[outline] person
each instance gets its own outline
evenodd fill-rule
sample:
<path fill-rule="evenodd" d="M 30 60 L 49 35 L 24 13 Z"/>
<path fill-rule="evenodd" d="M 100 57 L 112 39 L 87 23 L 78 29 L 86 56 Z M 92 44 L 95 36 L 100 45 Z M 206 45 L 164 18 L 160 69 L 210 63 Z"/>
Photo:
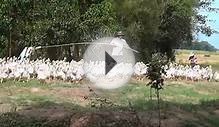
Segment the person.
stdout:
<path fill-rule="evenodd" d="M 190 65 L 192 68 L 196 65 L 197 65 L 197 58 L 194 53 L 191 53 L 189 57 Z"/>
<path fill-rule="evenodd" d="M 128 45 L 126 41 L 125 40 L 124 38 L 123 40 L 124 34 L 121 32 L 123 31 L 120 31 L 116 33 L 115 38 L 109 43 L 115 47 L 113 47 L 112 56 L 122 56 L 123 54 L 122 49 L 123 51 L 123 47 Z"/>

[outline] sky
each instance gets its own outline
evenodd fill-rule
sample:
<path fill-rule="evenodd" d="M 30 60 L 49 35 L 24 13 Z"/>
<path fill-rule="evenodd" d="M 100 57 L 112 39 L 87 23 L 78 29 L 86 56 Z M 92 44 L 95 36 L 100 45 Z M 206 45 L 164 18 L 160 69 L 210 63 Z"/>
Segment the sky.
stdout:
<path fill-rule="evenodd" d="M 213 21 L 206 23 L 210 26 L 215 30 L 219 32 L 219 12 L 218 13 L 214 12 L 202 12 L 204 11 L 200 12 L 200 13 L 208 16 L 208 19 L 213 20 Z M 218 49 L 219 49 L 219 33 L 218 34 L 214 34 L 209 37 L 206 36 L 200 33 L 199 33 L 197 37 L 199 41 L 207 41 Z M 215 0 L 213 4 L 212 3 L 212 7 L 219 8 L 219 0 Z"/>

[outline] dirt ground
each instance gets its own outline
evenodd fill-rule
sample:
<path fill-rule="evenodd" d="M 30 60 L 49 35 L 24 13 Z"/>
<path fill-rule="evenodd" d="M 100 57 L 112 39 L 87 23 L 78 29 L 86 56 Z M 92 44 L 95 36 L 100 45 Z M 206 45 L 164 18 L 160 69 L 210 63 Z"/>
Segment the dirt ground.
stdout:
<path fill-rule="evenodd" d="M 158 125 L 158 115 L 156 111 L 135 112 L 133 111 L 107 111 L 101 110 L 103 111 L 85 112 L 77 112 L 66 109 L 60 106 L 52 106 L 54 107 L 44 108 L 34 108 L 26 109 L 22 111 L 18 111 L 19 115 L 26 116 L 36 119 L 44 119 L 48 125 L 48 123 L 53 123 L 53 124 L 57 122 L 62 123 L 66 122 L 66 127 L 157 127 Z M 162 112 L 161 117 L 161 127 L 185 127 L 189 126 L 206 127 L 212 127 L 212 125 L 207 123 L 204 123 L 200 122 L 200 119 L 206 120 L 210 116 L 209 111 L 200 111 L 195 113 L 191 112 L 187 112 L 176 108 L 175 109 L 164 112 Z M 219 114 L 218 115 L 219 108 L 217 109 L 212 111 L 214 115 L 218 116 Z M 191 122 L 189 121 L 197 121 L 195 122 Z"/>

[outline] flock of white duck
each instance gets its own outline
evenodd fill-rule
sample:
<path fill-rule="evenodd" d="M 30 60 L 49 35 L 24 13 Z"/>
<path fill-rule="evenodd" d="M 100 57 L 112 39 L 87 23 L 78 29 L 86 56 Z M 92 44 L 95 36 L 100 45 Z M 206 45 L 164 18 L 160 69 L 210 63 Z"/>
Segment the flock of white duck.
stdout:
<path fill-rule="evenodd" d="M 86 63 L 82 60 L 78 62 L 72 60 L 71 62 L 67 62 L 64 60 L 60 60 L 52 61 L 48 59 L 34 60 L 35 61 L 25 60 L 20 60 L 15 57 L 6 60 L 6 58 L 0 58 L 0 78 L 1 82 L 2 82 L 9 79 L 16 80 L 27 80 L 27 81 L 31 79 L 46 80 L 61 80 L 66 81 L 77 82 L 85 78 L 85 72 L 83 68 Z M 192 68 L 190 66 L 186 65 L 179 65 L 174 63 L 164 67 L 166 74 L 163 74 L 163 77 L 167 79 L 172 79 L 176 80 L 180 79 L 198 81 L 198 80 L 215 81 L 219 81 L 219 73 L 212 70 L 211 66 L 205 67 L 201 67 L 198 65 Z M 142 62 L 137 62 L 134 67 L 134 75 L 137 77 L 144 77 L 148 74 L 147 73 L 148 66 Z M 100 66 L 104 66 L 104 63 L 100 62 L 92 62 L 94 63 L 90 63 L 90 68 L 96 69 L 96 70 L 92 72 L 100 73 L 104 73 L 104 69 L 99 69 Z M 123 67 L 121 63 L 120 67 Z"/>
<path fill-rule="evenodd" d="M 163 78 L 167 79 L 178 80 L 186 80 L 199 81 L 203 80 L 208 81 L 219 81 L 219 73 L 215 71 L 215 73 L 213 70 L 211 66 L 203 67 L 202 67 L 199 65 L 197 65 L 192 68 L 191 66 L 187 65 L 180 65 L 176 63 L 170 63 L 170 64 L 163 67 L 166 73 L 164 75 L 163 73 Z M 138 76 L 145 75 L 147 75 L 147 72 L 148 66 L 146 65 L 142 62 L 137 62 L 134 68 L 134 74 Z"/>

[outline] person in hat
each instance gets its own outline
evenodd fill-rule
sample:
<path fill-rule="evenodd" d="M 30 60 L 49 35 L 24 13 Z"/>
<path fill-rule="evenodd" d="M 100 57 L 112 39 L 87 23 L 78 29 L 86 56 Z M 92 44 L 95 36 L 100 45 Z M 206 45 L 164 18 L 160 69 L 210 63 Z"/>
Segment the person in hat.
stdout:
<path fill-rule="evenodd" d="M 197 65 L 197 58 L 194 53 L 191 53 L 189 57 L 190 64 L 192 68 L 196 65 Z"/>
<path fill-rule="evenodd" d="M 124 38 L 123 40 L 124 34 L 121 32 L 123 31 L 119 31 L 115 34 L 115 38 L 109 43 L 114 46 L 112 53 L 113 56 L 122 56 L 123 54 L 123 52 L 122 51 L 124 46 L 127 46 L 127 42 L 126 42 Z"/>
<path fill-rule="evenodd" d="M 120 38 L 121 40 L 123 38 L 124 34 L 123 35 L 122 31 L 118 31 L 115 36 L 116 37 Z"/>

